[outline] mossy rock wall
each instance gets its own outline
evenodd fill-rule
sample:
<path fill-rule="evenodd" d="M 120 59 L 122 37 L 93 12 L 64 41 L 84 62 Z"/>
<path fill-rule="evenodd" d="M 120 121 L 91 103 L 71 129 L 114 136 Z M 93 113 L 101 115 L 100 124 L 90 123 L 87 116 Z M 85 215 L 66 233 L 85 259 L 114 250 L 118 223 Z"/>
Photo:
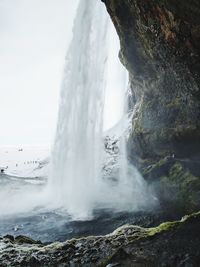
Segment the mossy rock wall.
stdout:
<path fill-rule="evenodd" d="M 119 36 L 121 47 L 119 55 L 121 61 L 125 66 L 129 72 L 131 87 L 135 106 L 135 110 L 132 123 L 132 132 L 128 144 L 129 158 L 137 165 L 140 170 L 148 169 L 151 164 L 156 164 L 166 157 L 172 157 L 174 161 L 179 160 L 190 161 L 190 164 L 182 164 L 186 172 L 194 172 L 197 179 L 200 175 L 199 167 L 200 159 L 200 40 L 200 2 L 196 0 L 123 0 L 102 0 L 105 4 Z M 170 169 L 165 166 L 165 171 L 162 176 L 169 177 Z M 154 171 L 155 176 L 153 178 L 160 181 L 160 175 Z M 180 183 L 183 181 L 177 178 L 175 182 Z M 188 189 L 188 195 L 192 192 L 189 186 Z M 147 161 L 151 163 L 148 167 Z M 159 165 L 159 170 L 163 168 Z M 141 162 L 145 162 L 144 166 Z"/>

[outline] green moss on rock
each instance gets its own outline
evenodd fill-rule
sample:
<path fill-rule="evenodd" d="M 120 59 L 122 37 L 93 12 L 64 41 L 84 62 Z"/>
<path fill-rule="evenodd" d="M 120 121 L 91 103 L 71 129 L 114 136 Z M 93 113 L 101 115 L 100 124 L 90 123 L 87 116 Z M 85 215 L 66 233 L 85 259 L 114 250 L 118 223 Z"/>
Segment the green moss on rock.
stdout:
<path fill-rule="evenodd" d="M 180 208 L 186 212 L 191 212 L 198 209 L 200 205 L 200 178 L 196 176 L 195 176 L 179 162 L 175 162 L 171 168 L 170 168 L 168 176 L 164 176 L 160 179 L 161 181 L 162 189 L 165 194 L 169 194 L 171 197 L 173 194 L 173 202 Z"/>
<path fill-rule="evenodd" d="M 24 236 L 20 235 L 15 237 L 15 242 L 19 244 L 42 244 L 41 241 L 36 241 L 29 237 Z"/>
<path fill-rule="evenodd" d="M 161 224 L 157 227 L 152 228 L 148 229 L 147 235 L 149 236 L 153 236 L 157 234 L 163 233 L 163 232 L 172 230 L 177 226 L 179 225 L 178 221 L 174 221 L 176 222 L 166 222 Z"/>

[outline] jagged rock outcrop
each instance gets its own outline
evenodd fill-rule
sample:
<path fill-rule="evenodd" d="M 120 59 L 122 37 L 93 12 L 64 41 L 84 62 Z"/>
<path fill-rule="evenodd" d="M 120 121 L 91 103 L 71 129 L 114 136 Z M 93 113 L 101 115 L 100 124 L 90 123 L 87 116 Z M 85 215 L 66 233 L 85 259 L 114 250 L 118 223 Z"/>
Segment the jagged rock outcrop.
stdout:
<path fill-rule="evenodd" d="M 163 200 L 167 201 L 173 195 L 174 202 L 184 199 L 187 204 L 186 210 L 198 209 L 200 204 L 200 132 L 200 7 L 200 2 L 196 0 L 122 0 L 103 0 L 110 15 L 119 36 L 121 47 L 119 55 L 122 62 L 129 71 L 132 92 L 135 104 L 135 111 L 133 119 L 133 127 L 129 142 L 129 156 L 142 172 L 147 180 L 157 182 L 163 180 L 157 187 Z M 178 164 L 183 173 L 187 173 L 187 178 L 176 174 Z"/>
<path fill-rule="evenodd" d="M 26 237 L 20 236 L 15 238 L 12 236 L 6 236 L 0 240 L 0 246 L 1 250 L 0 257 L 0 266 L 4 267 L 11 266 L 35 266 L 39 267 L 54 266 L 62 267 L 67 266 L 71 266 L 75 267 L 82 266 L 95 266 L 104 267 L 112 266 L 157 267 L 155 266 L 184 267 L 189 266 L 198 267 L 200 260 L 200 252 L 198 248 L 200 245 L 200 234 L 199 230 L 200 224 L 200 212 L 192 215 L 184 217 L 181 221 L 169 222 L 164 223 L 157 227 L 151 228 L 144 228 L 136 226 L 128 225 L 119 228 L 110 235 L 75 239 L 70 240 L 62 243 L 58 242 L 46 245 Z"/>

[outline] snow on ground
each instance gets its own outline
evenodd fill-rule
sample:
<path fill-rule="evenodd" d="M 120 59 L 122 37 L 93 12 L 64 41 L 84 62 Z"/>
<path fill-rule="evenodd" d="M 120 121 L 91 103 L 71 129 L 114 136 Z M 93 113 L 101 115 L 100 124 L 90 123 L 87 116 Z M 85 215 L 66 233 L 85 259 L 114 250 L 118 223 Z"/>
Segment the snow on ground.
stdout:
<path fill-rule="evenodd" d="M 28 177 L 32 178 L 37 177 L 47 177 L 48 173 L 49 164 L 50 148 L 49 146 L 38 146 L 22 145 L 20 146 L 8 146 L 0 147 L 0 167 L 5 169 L 5 174 L 12 176 L 23 177 Z"/>
<path fill-rule="evenodd" d="M 17 146 L 0 146 L 0 168 L 5 169 L 5 174 L 10 176 L 27 178 L 46 177 L 48 176 L 49 168 L 49 163 L 51 151 L 51 147 L 46 145 L 30 146 L 32 145 L 21 145 Z M 116 161 L 115 157 L 118 151 L 118 147 L 120 138 L 123 134 L 130 127 L 131 123 L 131 118 L 130 114 L 125 115 L 114 127 L 104 132 L 105 143 L 107 143 L 105 150 L 105 161 L 110 163 L 110 157 Z"/>

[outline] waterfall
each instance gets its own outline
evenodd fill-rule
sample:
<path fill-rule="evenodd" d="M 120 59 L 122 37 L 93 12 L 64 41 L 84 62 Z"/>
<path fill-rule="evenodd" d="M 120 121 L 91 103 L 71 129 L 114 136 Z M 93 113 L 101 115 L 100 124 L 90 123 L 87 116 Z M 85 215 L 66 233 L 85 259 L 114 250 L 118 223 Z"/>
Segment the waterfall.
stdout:
<path fill-rule="evenodd" d="M 61 207 L 67 210 L 68 213 L 75 217 L 88 217 L 96 207 L 105 208 L 111 208 L 123 210 L 135 209 L 144 204 L 145 196 L 147 193 L 144 180 L 134 168 L 129 166 L 126 155 L 125 144 L 125 138 L 121 142 L 121 157 L 119 162 L 120 168 L 117 182 L 113 184 L 103 179 L 101 174 L 103 149 L 103 119 L 106 82 L 108 78 L 109 38 L 114 33 L 111 29 L 111 22 L 101 1 L 97 0 L 81 0 L 78 9 L 74 24 L 73 33 L 73 38 L 67 54 L 61 91 L 60 104 L 56 137 L 52 157 L 52 174 L 49 183 L 49 189 L 51 193 L 51 199 L 56 207 Z M 127 86 L 126 78 L 127 74 L 124 68 L 120 65 L 120 75 L 125 97 L 125 90 Z M 127 126 L 122 123 L 123 128 Z"/>
<path fill-rule="evenodd" d="M 91 211 L 95 194 L 95 183 L 99 176 L 101 157 L 103 114 L 105 79 L 106 64 L 107 56 L 107 41 L 108 17 L 101 2 L 93 0 L 81 0 L 78 9 L 76 18 L 74 23 L 73 38 L 67 55 L 61 92 L 60 105 L 57 130 L 52 162 L 53 168 L 52 177 L 50 184 L 54 191 L 54 200 L 57 204 L 66 208 L 69 213 L 82 215 L 84 216 Z"/>

